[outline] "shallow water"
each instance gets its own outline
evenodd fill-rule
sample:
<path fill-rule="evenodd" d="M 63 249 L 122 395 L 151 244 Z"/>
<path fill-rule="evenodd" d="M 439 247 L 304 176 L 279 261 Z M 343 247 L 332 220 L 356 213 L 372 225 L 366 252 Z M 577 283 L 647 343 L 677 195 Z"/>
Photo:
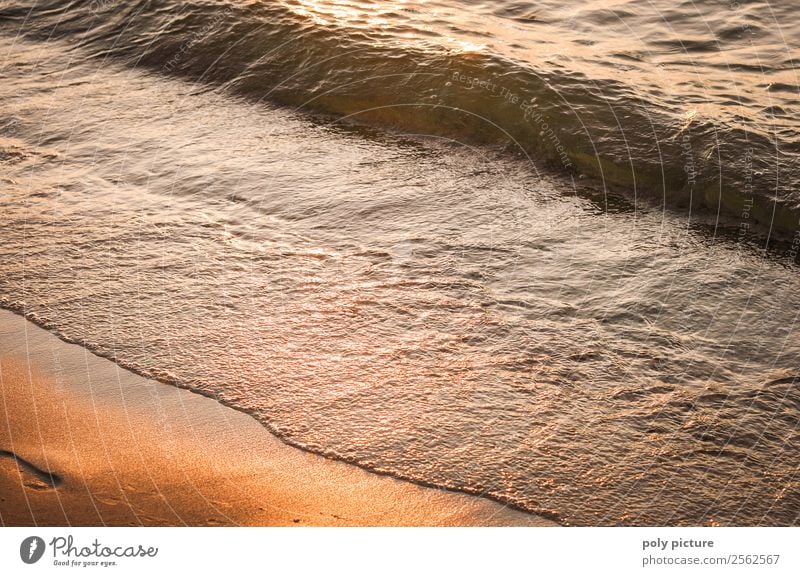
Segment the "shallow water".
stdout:
<path fill-rule="evenodd" d="M 517 157 L 466 137 L 419 137 L 375 130 L 282 108 L 241 88 L 249 77 L 237 70 L 227 84 L 173 77 L 214 34 L 207 32 L 165 71 L 164 62 L 134 67 L 128 59 L 140 44 L 125 35 L 124 50 L 99 55 L 91 49 L 109 39 L 97 31 L 73 44 L 68 36 L 14 38 L 15 20 L 0 32 L 0 186 L 0 303 L 143 374 L 204 392 L 253 415 L 290 443 L 420 482 L 488 495 L 569 524 L 796 524 L 800 510 L 798 470 L 800 399 L 796 381 L 800 346 L 795 325 L 800 297 L 796 243 L 765 253 L 751 214 L 730 234 L 721 235 L 714 218 L 606 194 L 592 182 L 547 170 L 541 156 Z M 596 14 L 570 26 L 556 10 L 546 26 L 585 37 Z M 475 22 L 504 22 L 517 8 L 486 4 Z M 306 4 L 287 12 L 328 27 L 325 6 Z M 29 30 L 50 19 L 75 24 L 85 12 L 67 10 L 32 17 Z M 408 42 L 425 44 L 452 28 L 444 16 Z M 354 37 L 371 19 L 350 22 L 353 10 L 340 17 Z M 385 25 L 369 41 L 403 34 Z M 420 20 L 431 20 L 405 11 L 385 18 Z M 355 103 L 363 88 L 334 100 Z M 602 66 L 598 47 L 584 65 Z M 19 3 L 0 2 L 0 13 L 7 14 Z"/>

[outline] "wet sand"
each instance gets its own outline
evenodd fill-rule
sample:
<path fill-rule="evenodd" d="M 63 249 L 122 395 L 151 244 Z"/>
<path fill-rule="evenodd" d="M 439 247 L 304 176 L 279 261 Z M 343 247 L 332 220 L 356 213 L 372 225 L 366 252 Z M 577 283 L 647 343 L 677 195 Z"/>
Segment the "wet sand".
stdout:
<path fill-rule="evenodd" d="M 400 525 L 512 525 L 541 526 L 553 523 L 479 497 L 418 486 L 287 446 L 249 416 L 221 405 L 216 400 L 138 376 L 76 345 L 68 344 L 10 311 L 0 310 L 0 395 L 3 425 L 0 429 L 0 524 L 8 526 L 35 525 L 148 525 L 267 525 L 271 526 Z"/>

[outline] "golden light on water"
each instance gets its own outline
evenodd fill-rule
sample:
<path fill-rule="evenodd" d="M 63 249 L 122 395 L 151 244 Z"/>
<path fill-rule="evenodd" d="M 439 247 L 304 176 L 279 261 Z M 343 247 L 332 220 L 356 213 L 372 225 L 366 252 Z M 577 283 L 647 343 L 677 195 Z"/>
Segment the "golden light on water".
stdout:
<path fill-rule="evenodd" d="M 486 44 L 456 37 L 450 34 L 451 26 L 444 27 L 437 31 L 433 23 L 441 16 L 436 9 L 431 8 L 424 2 L 409 2 L 405 1 L 373 3 L 348 0 L 297 0 L 286 5 L 298 15 L 311 19 L 316 25 L 345 27 L 355 30 L 365 30 L 374 35 L 390 34 L 395 41 L 401 39 L 409 43 L 426 39 L 432 35 L 439 36 L 439 42 L 451 51 L 466 53 L 475 53 L 484 52 L 487 48 Z M 456 20 L 458 29 L 469 28 L 466 22 L 458 22 L 458 13 L 448 13 L 447 20 Z M 402 20 L 398 20 L 398 15 L 403 16 Z"/>
<path fill-rule="evenodd" d="M 460 51 L 466 53 L 474 53 L 483 52 L 488 47 L 484 44 L 480 44 L 461 40 L 450 39 Z"/>
<path fill-rule="evenodd" d="M 335 25 L 376 28 L 389 25 L 389 20 L 381 15 L 391 12 L 396 12 L 404 9 L 405 2 L 383 2 L 379 4 L 367 4 L 345 0 L 299 0 L 286 5 L 300 15 L 313 19 L 315 23 L 328 26 Z"/>

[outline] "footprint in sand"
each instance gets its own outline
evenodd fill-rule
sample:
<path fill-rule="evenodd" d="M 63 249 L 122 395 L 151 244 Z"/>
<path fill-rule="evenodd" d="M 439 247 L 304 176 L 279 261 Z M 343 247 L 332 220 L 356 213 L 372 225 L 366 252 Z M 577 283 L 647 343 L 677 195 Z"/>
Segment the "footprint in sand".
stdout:
<path fill-rule="evenodd" d="M 55 488 L 63 481 L 58 475 L 41 469 L 12 452 L 4 450 L 0 450 L 0 463 L 3 461 L 9 461 L 14 464 L 17 469 L 23 485 L 27 488 L 35 490 L 46 490 Z"/>

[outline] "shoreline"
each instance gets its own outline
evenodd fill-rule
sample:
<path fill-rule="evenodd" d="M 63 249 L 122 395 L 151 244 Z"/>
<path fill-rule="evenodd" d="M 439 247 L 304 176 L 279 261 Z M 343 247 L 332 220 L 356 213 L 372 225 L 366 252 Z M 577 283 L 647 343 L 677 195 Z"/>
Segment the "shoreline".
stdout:
<path fill-rule="evenodd" d="M 70 344 L 12 311 L 0 309 L 0 407 L 5 425 L 0 430 L 0 526 L 206 526 L 213 525 L 274 526 L 555 526 L 554 522 L 478 496 L 426 487 L 370 471 L 286 445 L 249 415 L 223 405 L 209 397 L 139 376 L 76 344 Z"/>

